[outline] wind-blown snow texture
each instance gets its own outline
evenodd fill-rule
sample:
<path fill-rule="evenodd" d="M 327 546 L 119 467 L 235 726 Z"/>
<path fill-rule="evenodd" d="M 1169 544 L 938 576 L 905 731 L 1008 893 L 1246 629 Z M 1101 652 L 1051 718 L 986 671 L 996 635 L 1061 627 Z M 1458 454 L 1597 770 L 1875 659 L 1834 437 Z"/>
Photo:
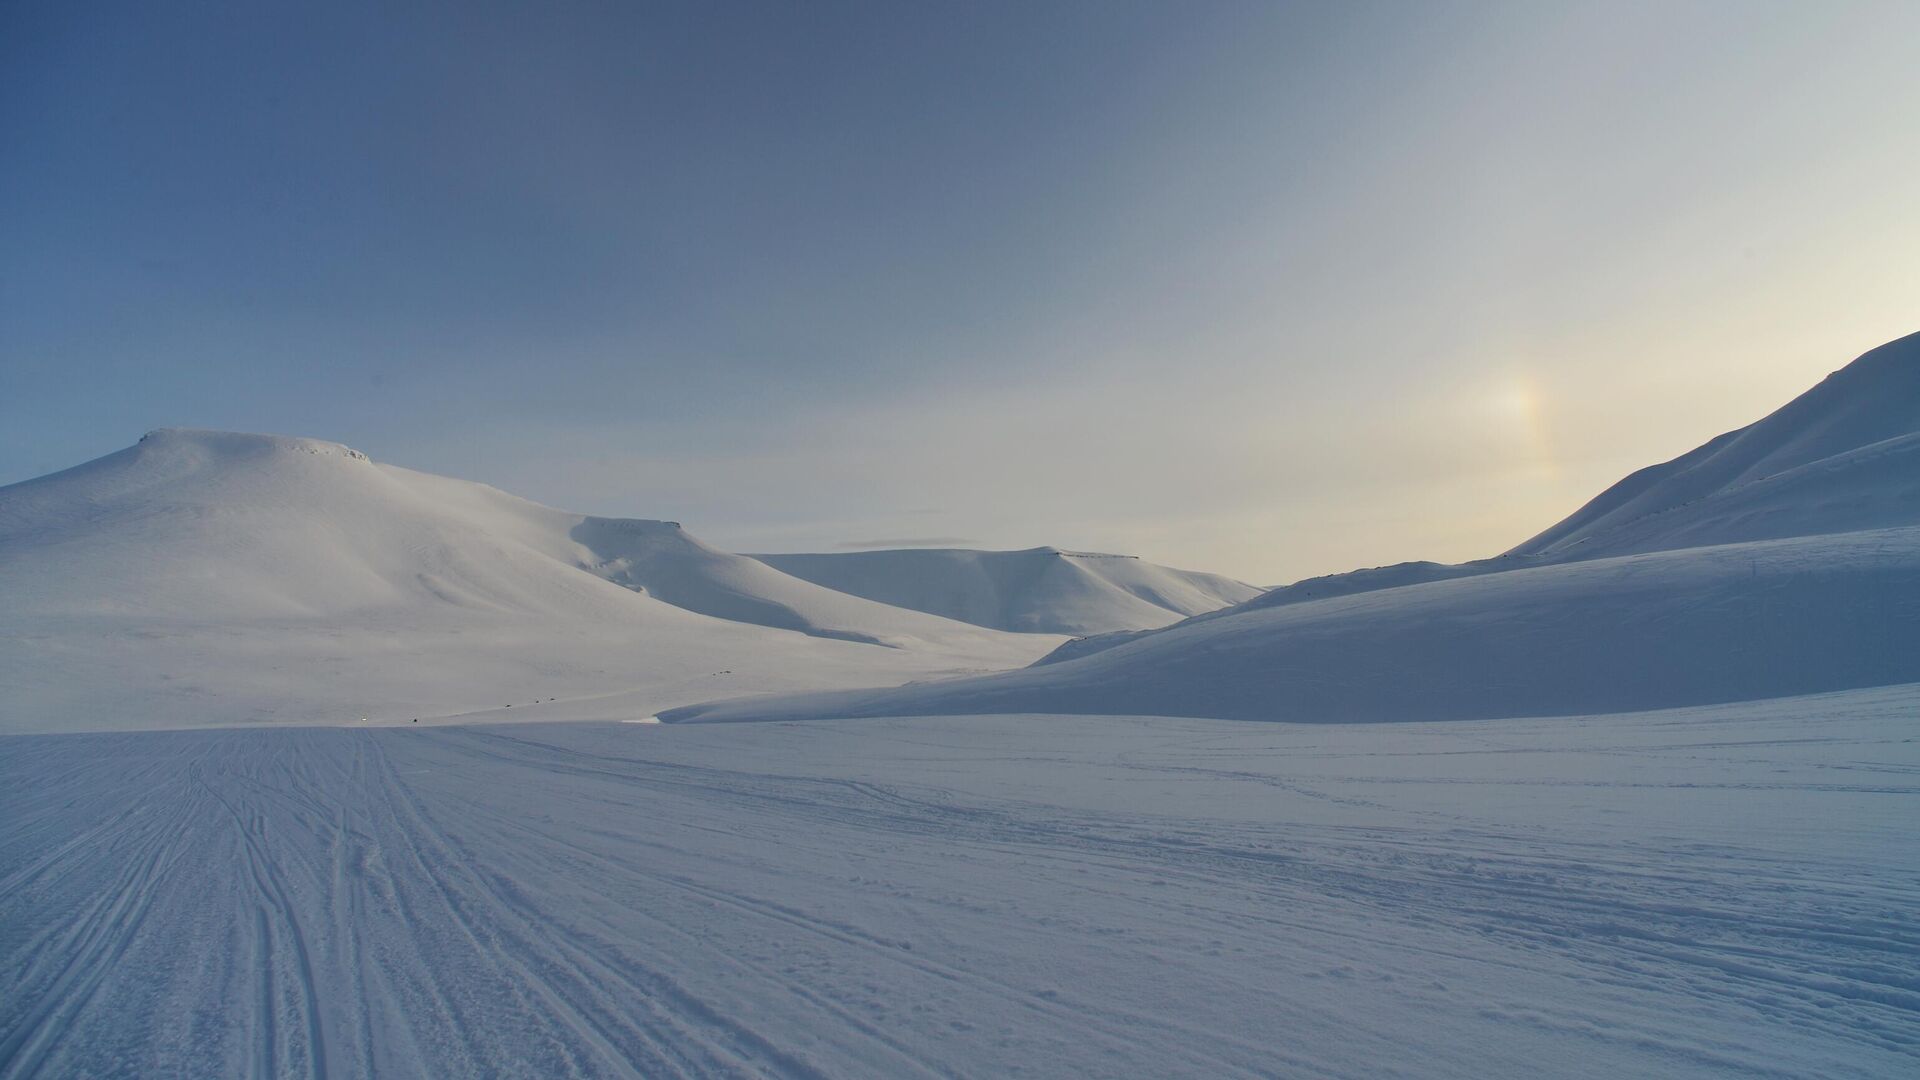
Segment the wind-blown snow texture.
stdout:
<path fill-rule="evenodd" d="M 1920 753 L 1913 729 L 1920 686 L 1740 706 L 1595 718 L 1381 726 L 1249 725 L 1199 720 L 1027 717 L 704 727 L 561 725 L 419 729 L 271 729 L 0 738 L 0 1076 L 948 1076 L 1905 1076 L 1920 1073 Z"/>
<path fill-rule="evenodd" d="M 1499 558 L 1459 566 L 1413 563 L 1306 581 L 1154 632 L 1114 634 L 1072 642 L 1025 671 L 875 691 L 840 691 L 685 707 L 661 714 L 670 722 L 1023 712 L 1114 713 L 1312 721 L 1432 720 L 1599 712 L 1745 700 L 1920 680 L 1920 334 L 1874 349 L 1772 415 L 1679 458 L 1625 479 L 1561 524 Z"/>
<path fill-rule="evenodd" d="M 376 463 L 343 446 L 318 440 L 167 429 L 107 458 L 0 490 L 0 684 L 0 731 L 281 722 L 407 721 L 487 712 L 564 718 L 586 698 L 594 715 L 636 714 L 725 692 L 846 685 L 1018 666 L 1058 641 L 999 633 L 834 592 L 701 543 L 672 522 L 601 519 L 556 511 L 482 486 Z"/>
<path fill-rule="evenodd" d="M 1084 635 L 1153 628 L 1251 599 L 1263 590 L 1219 575 L 1169 568 L 1128 556 L 1073 552 L 1046 547 L 1017 551 L 983 551 L 963 549 L 909 549 L 817 554 L 754 555 L 784 573 L 872 600 L 1001 630 Z"/>

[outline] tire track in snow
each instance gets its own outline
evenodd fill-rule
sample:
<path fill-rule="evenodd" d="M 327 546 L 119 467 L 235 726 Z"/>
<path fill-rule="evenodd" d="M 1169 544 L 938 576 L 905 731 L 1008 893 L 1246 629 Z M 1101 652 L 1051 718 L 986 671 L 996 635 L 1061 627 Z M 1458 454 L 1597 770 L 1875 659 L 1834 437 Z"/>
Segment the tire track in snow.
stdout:
<path fill-rule="evenodd" d="M 445 855 L 447 865 L 458 867 L 471 893 L 488 901 L 494 915 L 492 930 L 503 935 L 533 967 L 556 968 L 566 980 L 585 987 L 610 978 L 625 985 L 653 1008 L 655 1018 L 679 1029 L 691 1045 L 705 1045 L 720 1055 L 717 1062 L 682 1061 L 677 1064 L 702 1072 L 717 1064 L 739 1066 L 753 1060 L 774 1065 L 778 1074 L 812 1079 L 824 1075 L 817 1067 L 786 1052 L 687 991 L 659 972 L 623 970 L 584 950 L 566 936 L 549 932 L 546 918 L 515 893 L 509 883 L 475 869 L 485 861 L 448 836 L 408 787 L 396 783 L 392 788 L 406 804 L 405 813 L 420 826 L 409 835 L 425 838 Z M 592 1016 L 592 1003 L 576 1006 L 548 975 L 540 976 L 577 1021 L 599 1033 L 610 1061 L 627 1061 L 627 1055 L 613 1048 L 613 1034 Z M 662 1046 L 649 1038 L 653 1052 L 664 1057 L 662 1064 L 674 1064 Z M 705 1032 L 717 1032 L 723 1042 L 717 1045 Z M 508 928 L 500 915 L 518 924 Z M 699 1025 L 698 1029 L 686 1027 L 688 1019 Z"/>
<path fill-rule="evenodd" d="M 1684 846 L 1569 824 L 1492 818 L 1455 799 L 1421 802 L 1396 825 L 1334 825 L 1315 789 L 1349 782 L 1298 770 L 1279 781 L 1207 766 L 1233 745 L 1155 744 L 1183 777 L 1280 812 L 1215 821 L 1121 801 L 1106 810 L 1074 809 L 1071 785 L 1090 775 L 1054 748 L 1043 785 L 970 795 L 934 765 L 866 757 L 845 775 L 721 732 L 616 740 L 573 729 L 533 732 L 445 730 L 205 732 L 100 740 L 22 742 L 0 777 L 18 777 L 0 847 L 0 976 L 28 993 L 0 1004 L 0 1076 L 123 1073 L 689 1075 L 962 1074 L 1050 1064 L 1053 1072 L 1362 1075 L 1382 1061 L 1435 1074 L 1499 1075 L 1502 1046 L 1552 1047 L 1570 1071 L 1892 1075 L 1920 1061 L 1913 911 L 1920 880 L 1893 859 L 1733 844 L 1681 830 Z M 195 1002 L 155 998 L 152 1018 L 124 1011 L 143 980 L 169 995 L 199 958 L 165 955 L 195 910 L 259 945 L 263 976 L 236 966 L 231 1029 L 189 1026 Z M 1337 803 L 1375 821 L 1418 787 L 1388 778 Z M 1902 796 L 1784 782 L 1809 798 L 1891 800 Z M 1158 983 L 1204 990 L 1229 1013 L 1157 994 Z M 1133 759 L 1092 764 L 1096 777 L 1159 765 Z M 1454 989 L 1407 984 L 1406 972 L 1445 972 Z M 155 1058 L 167 1031 L 206 1039 Z M 1717 798 L 1764 798 L 1755 784 L 1726 782 Z M 1911 834 L 1908 822 L 1865 817 L 1888 838 Z M 1458 1026 L 1413 1029 L 1401 1015 Z M 1729 782 L 1768 771 L 1762 756 Z M 653 761 L 656 746 L 694 759 Z M 981 1028 L 952 1035 L 948 1016 Z"/>
<path fill-rule="evenodd" d="M 1782 1021 L 1807 1024 L 1827 1035 L 1898 1050 L 1911 1044 L 1882 1037 L 1894 1024 L 1857 1013 L 1863 1005 L 1909 1013 L 1913 998 L 1897 968 L 1912 949 L 1899 923 L 1885 919 L 1846 923 L 1784 918 L 1768 907 L 1756 910 L 1741 892 L 1747 880 L 1724 881 L 1711 873 L 1645 872 L 1670 861 L 1654 851 L 1635 858 L 1636 869 L 1555 860 L 1549 868 L 1512 850 L 1512 838 L 1485 836 L 1485 851 L 1451 838 L 1450 847 L 1437 849 L 1346 831 L 1350 840 L 1333 847 L 1321 839 L 1290 854 L 1144 833 L 1121 820 L 1085 822 L 1012 814 L 994 807 L 956 807 L 951 800 L 914 798 L 872 783 L 763 773 L 738 774 L 711 769 L 628 759 L 606 761 L 497 731 L 469 730 L 455 736 L 474 742 L 514 744 L 522 753 L 494 753 L 503 762 L 526 764 L 539 752 L 547 767 L 582 776 L 707 792 L 806 815 L 819 822 L 837 821 L 930 837 L 1038 847 L 1076 859 L 1100 851 L 1152 874 L 1195 868 L 1223 882 L 1280 881 L 1297 890 L 1369 904 L 1389 917 L 1413 907 L 1479 937 L 1516 939 L 1555 951 L 1592 970 L 1592 978 L 1643 991 L 1659 987 L 1747 1002 Z M 1807 948 L 1806 931 L 1855 943 L 1871 960 L 1836 966 Z M 1679 947 L 1655 952 L 1634 939 L 1656 933 L 1635 924 L 1683 927 L 1672 939 Z M 1728 906 L 1723 910 L 1659 898 L 1691 889 Z M 1744 964 L 1715 953 L 1751 949 L 1773 961 L 1768 965 Z M 829 797 L 837 789 L 892 809 L 884 813 Z M 1661 962 L 1624 977 L 1635 957 Z M 1797 1004 L 1785 1011 L 1778 996 L 1784 989 Z M 1829 906 L 1836 898 L 1824 887 L 1816 896 Z"/>
<path fill-rule="evenodd" d="M 150 804 L 143 801 L 115 821 L 126 821 L 139 809 L 146 820 L 110 834 L 117 842 L 110 846 L 127 868 L 97 894 L 90 904 L 65 928 L 52 924 L 37 942 L 30 945 L 18 975 L 10 980 L 15 1003 L 26 1006 L 17 1018 L 10 1016 L 0 1035 L 0 1078 L 32 1076 L 64 1038 L 136 938 L 158 894 L 180 856 L 180 838 L 190 832 L 197 808 L 193 799 L 182 799 L 172 821 L 143 813 Z M 49 966 L 57 972 L 49 980 L 45 973 Z"/>
<path fill-rule="evenodd" d="M 262 1024 L 264 1037 L 255 1040 L 256 1070 L 260 1075 L 282 1076 L 288 1071 L 282 1055 L 294 1053 L 291 1043 L 297 1042 L 307 1077 L 326 1077 L 326 1037 L 319 1007 L 313 960 L 301 924 L 301 909 L 294 903 L 274 861 L 266 849 L 266 818 L 261 810 L 252 808 L 244 812 L 209 782 L 201 765 L 190 767 L 189 776 L 227 810 L 237 831 L 246 866 L 257 898 L 254 941 L 262 1007 L 254 1019 Z M 297 1039 L 283 1036 L 278 1026 L 283 996 L 281 980 L 290 976 L 299 1004 L 290 1009 L 303 1023 Z M 282 941 L 291 956 L 291 971 L 283 971 L 284 964 L 278 960 Z"/>
<path fill-rule="evenodd" d="M 525 824 L 502 818 L 494 823 L 533 842 L 528 850 L 562 849 L 595 864 L 597 870 L 611 877 L 643 878 L 653 886 L 675 890 L 757 919 L 804 931 L 844 949 L 850 948 L 876 962 L 981 991 L 1056 1024 L 1070 1024 L 1085 1032 L 1098 1011 L 1073 1008 L 1057 999 L 1038 998 L 1031 991 L 902 951 L 902 942 L 876 937 L 851 924 L 821 918 L 796 908 L 740 892 L 707 886 L 688 878 L 631 866 Z M 757 967 L 759 977 L 784 985 L 789 993 L 814 1005 L 865 1037 L 893 1048 L 929 1075 L 946 1075 L 942 1070 L 915 1057 L 913 1049 L 873 1023 L 773 968 Z M 1149 1041 L 1141 1029 L 1160 1029 L 1160 1035 L 1192 1036 L 1192 1030 L 1167 1026 L 1163 1018 L 1141 1013 L 1114 1013 L 1092 1031 L 1134 1050 L 1145 1049 Z M 1218 1076 L 1246 1071 L 1246 1065 L 1195 1051 L 1195 1066 Z M 1253 1046 L 1227 1036 L 1210 1034 L 1250 1053 L 1271 1056 L 1271 1049 Z M 682 934 L 691 949 L 711 949 L 710 943 Z M 661 922 L 662 933 L 679 933 L 670 923 Z M 635 915 L 651 918 L 645 910 L 633 909 Z"/>

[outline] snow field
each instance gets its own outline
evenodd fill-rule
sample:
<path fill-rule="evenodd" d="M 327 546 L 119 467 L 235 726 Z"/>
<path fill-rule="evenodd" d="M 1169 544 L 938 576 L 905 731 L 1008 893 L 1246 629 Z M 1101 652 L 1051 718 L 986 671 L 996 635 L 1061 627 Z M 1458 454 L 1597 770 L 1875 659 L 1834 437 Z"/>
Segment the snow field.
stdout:
<path fill-rule="evenodd" d="M 0 747 L 0 977 L 0 1075 L 1103 1076 L 1171 1075 L 1428 1076 L 1638 1075 L 1888 1077 L 1920 1070 L 1920 943 L 1911 914 L 1920 908 L 1920 686 L 1600 718 L 1347 726 L 1108 717 L 1010 716 L 735 726 L 536 725 L 421 729 L 274 729 L 5 737 Z"/>

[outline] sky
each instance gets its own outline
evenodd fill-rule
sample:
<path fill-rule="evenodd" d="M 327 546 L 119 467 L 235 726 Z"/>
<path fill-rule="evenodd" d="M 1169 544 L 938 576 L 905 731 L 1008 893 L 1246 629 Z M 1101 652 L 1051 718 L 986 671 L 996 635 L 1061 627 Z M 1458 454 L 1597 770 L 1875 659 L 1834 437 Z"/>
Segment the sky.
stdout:
<path fill-rule="evenodd" d="M 746 552 L 917 545 L 1114 550 L 1266 584 L 1408 559 L 1495 555 L 1543 529 L 1620 476 L 1762 416 L 1870 347 L 1920 329 L 1920 5 L 1781 3 L 982 3 L 948 4 L 74 3 L 16 0 L 0 6 L 0 484 L 23 480 L 117 450 L 162 425 L 334 438 L 391 463 L 473 479 L 571 511 L 680 520 L 707 541 Z"/>

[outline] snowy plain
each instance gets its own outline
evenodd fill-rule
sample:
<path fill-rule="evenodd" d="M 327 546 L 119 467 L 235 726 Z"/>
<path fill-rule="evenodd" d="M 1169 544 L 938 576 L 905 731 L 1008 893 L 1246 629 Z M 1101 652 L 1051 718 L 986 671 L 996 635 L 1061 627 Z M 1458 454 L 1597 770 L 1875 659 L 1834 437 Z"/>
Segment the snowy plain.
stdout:
<path fill-rule="evenodd" d="M 879 1076 L 1904 1076 L 1920 1071 L 1920 685 L 1758 703 L 1601 717 L 1348 726 L 1135 718 L 1013 716 L 706 726 L 592 724 L 384 729 L 295 728 L 6 737 L 0 747 L 0 968 L 0 1075 Z"/>

